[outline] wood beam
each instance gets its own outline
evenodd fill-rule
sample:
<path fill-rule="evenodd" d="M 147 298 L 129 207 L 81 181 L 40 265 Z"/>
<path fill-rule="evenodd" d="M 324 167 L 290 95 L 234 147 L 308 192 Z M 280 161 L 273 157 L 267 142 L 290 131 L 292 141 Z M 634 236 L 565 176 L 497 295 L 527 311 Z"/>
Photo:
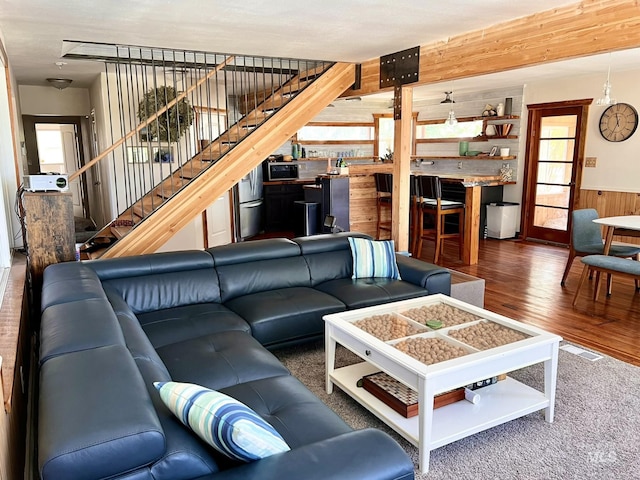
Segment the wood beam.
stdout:
<path fill-rule="evenodd" d="M 449 80 L 465 78 L 602 53 L 640 47 L 640 3 L 636 0 L 585 0 L 578 3 L 537 13 L 529 16 L 505 22 L 483 29 L 452 37 L 447 40 L 420 46 L 419 82 L 410 84 L 414 87 Z M 391 89 L 379 89 L 379 58 L 363 62 L 361 88 L 357 90 L 350 89 L 342 96 L 365 95 Z"/>
<path fill-rule="evenodd" d="M 227 191 L 269 155 L 287 141 L 303 126 L 312 119 L 348 87 L 353 84 L 355 67 L 353 64 L 337 63 L 318 79 L 270 117 L 267 122 L 252 132 L 249 138 L 239 144 L 180 191 L 168 202 L 137 226 L 132 233 L 121 239 L 100 257 L 108 258 L 149 253 L 153 253 L 204 209 Z"/>
<path fill-rule="evenodd" d="M 396 94 L 401 96 L 400 100 L 400 118 L 395 120 L 394 127 L 394 153 L 393 176 L 392 207 L 392 226 L 391 235 L 395 243 L 396 251 L 409 251 L 409 226 L 410 192 L 409 184 L 410 178 L 410 167 L 412 143 L 412 127 L 413 123 L 412 106 L 413 88 L 409 86 L 404 86 L 396 88 Z"/>

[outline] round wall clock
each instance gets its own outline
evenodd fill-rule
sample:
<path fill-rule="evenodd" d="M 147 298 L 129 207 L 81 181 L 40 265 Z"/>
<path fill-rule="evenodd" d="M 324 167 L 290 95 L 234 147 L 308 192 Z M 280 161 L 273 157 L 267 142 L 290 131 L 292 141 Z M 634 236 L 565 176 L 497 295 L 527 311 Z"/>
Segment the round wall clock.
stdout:
<path fill-rule="evenodd" d="M 607 140 L 613 142 L 620 142 L 626 140 L 635 132 L 638 125 L 638 113 L 632 105 L 625 103 L 618 103 L 607 108 L 603 113 L 600 119 L 599 127 L 601 135 Z"/>

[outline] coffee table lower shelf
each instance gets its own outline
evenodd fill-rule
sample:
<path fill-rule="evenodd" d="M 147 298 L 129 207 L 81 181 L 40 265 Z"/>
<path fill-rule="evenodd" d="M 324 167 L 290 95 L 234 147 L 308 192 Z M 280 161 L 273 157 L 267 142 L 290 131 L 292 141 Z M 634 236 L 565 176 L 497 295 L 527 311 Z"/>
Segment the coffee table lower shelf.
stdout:
<path fill-rule="evenodd" d="M 549 407 L 549 401 L 543 393 L 507 376 L 507 379 L 481 389 L 481 402 L 474 404 L 463 400 L 434 410 L 429 445 L 429 450 L 435 449 L 471 435 L 528 414 Z M 331 375 L 331 381 L 403 437 L 416 446 L 419 446 L 419 416 L 405 418 L 363 388 L 355 385 L 364 376 L 381 370 L 367 361 L 334 370 Z"/>

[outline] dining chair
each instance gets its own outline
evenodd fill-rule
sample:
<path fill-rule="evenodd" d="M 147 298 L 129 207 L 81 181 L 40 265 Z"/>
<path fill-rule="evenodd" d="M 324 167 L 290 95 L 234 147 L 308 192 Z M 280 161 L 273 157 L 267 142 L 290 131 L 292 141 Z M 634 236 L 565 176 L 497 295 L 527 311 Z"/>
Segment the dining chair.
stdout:
<path fill-rule="evenodd" d="M 573 298 L 572 305 L 575 306 L 579 295 L 579 292 L 588 274 L 594 271 L 598 273 L 607 273 L 607 296 L 611 296 L 612 280 L 612 275 L 617 275 L 633 279 L 635 283 L 635 288 L 636 292 L 640 291 L 640 262 L 629 259 L 607 255 L 586 255 L 581 260 L 584 266 L 580 279 Z M 598 297 L 600 286 L 597 282 L 594 289 L 593 301 L 596 301 Z"/>
<path fill-rule="evenodd" d="M 393 182 L 393 175 L 389 173 L 384 173 L 376 172 L 374 176 L 376 188 L 377 224 L 376 231 L 376 238 L 380 239 L 382 230 L 388 231 L 391 235 L 392 188 Z M 388 220 L 382 220 L 385 215 L 385 211 L 388 211 Z"/>
<path fill-rule="evenodd" d="M 439 176 L 423 175 L 415 176 L 415 188 L 416 194 L 419 198 L 414 233 L 416 239 L 414 257 L 421 258 L 423 239 L 435 240 L 435 251 L 433 263 L 437 264 L 440 257 L 444 250 L 444 239 L 457 238 L 459 243 L 459 255 L 462 259 L 463 249 L 464 221 L 465 203 L 442 199 L 442 188 Z M 458 232 L 445 232 L 445 219 L 447 215 L 458 215 Z M 433 226 L 425 228 L 424 214 L 433 216 Z"/>
<path fill-rule="evenodd" d="M 574 260 L 577 256 L 583 257 L 589 255 L 602 255 L 604 251 L 604 244 L 601 227 L 592 221 L 600 217 L 595 209 L 579 209 L 572 212 L 572 226 L 569 249 L 569 255 L 561 282 L 561 286 L 565 286 L 565 282 Z M 617 257 L 635 257 L 635 260 L 640 261 L 640 246 L 612 245 L 608 254 Z"/>

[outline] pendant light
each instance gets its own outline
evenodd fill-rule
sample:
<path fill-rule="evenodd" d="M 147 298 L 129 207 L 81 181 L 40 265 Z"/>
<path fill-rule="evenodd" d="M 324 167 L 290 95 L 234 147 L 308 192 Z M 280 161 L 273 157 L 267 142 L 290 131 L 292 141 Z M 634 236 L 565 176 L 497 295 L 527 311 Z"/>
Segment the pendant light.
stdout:
<path fill-rule="evenodd" d="M 607 77 L 606 81 L 603 86 L 603 97 L 596 99 L 596 105 L 606 106 L 613 105 L 617 103 L 615 99 L 611 97 L 611 85 L 610 80 L 611 60 L 610 62 L 611 53 L 609 53 L 609 63 Z"/>
<path fill-rule="evenodd" d="M 452 106 L 449 111 L 448 116 L 444 123 L 445 125 L 452 126 L 457 125 L 458 121 L 455 116 L 455 113 Z M 455 103 L 455 102 L 452 97 L 453 91 L 448 91 L 450 92 L 445 92 L 446 98 L 440 103 L 451 103 L 451 104 Z"/>

